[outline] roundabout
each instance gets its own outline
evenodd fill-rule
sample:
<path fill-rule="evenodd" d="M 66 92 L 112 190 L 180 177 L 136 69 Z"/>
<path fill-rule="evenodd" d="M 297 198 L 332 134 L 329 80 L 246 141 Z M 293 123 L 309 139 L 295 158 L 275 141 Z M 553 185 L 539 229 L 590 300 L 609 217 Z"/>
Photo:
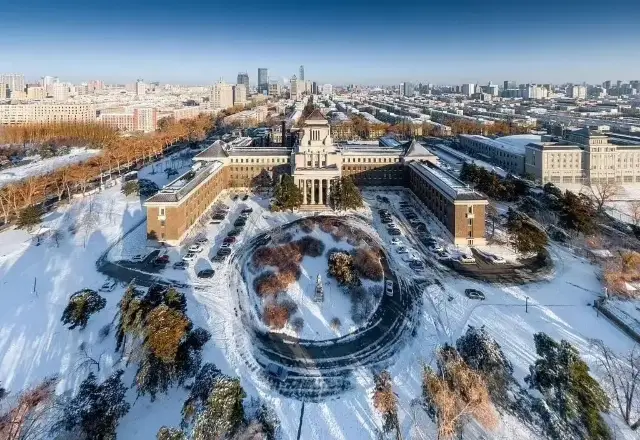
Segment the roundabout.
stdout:
<path fill-rule="evenodd" d="M 339 394 L 352 388 L 352 373 L 356 368 L 385 366 L 416 328 L 415 311 L 425 284 L 396 277 L 393 264 L 384 251 L 384 243 L 374 235 L 364 232 L 369 226 L 353 215 L 341 218 L 324 216 L 312 218 L 316 222 L 329 219 L 359 232 L 362 243 L 379 248 L 385 279 L 393 280 L 394 295 L 382 295 L 375 310 L 362 325 L 347 334 L 328 339 L 318 340 L 299 338 L 287 333 L 272 331 L 265 327 L 257 303 L 250 298 L 254 293 L 248 279 L 247 269 L 255 252 L 261 247 L 271 244 L 273 237 L 298 227 L 305 219 L 301 219 L 255 236 L 232 254 L 231 283 L 237 295 L 238 311 L 243 325 L 241 329 L 235 326 L 236 330 L 248 332 L 248 341 L 252 346 L 251 355 L 272 387 L 285 396 L 303 400 L 316 401 Z M 274 365 L 287 372 L 277 377 L 266 372 L 273 369 Z M 323 301 L 331 301 L 328 295 Z"/>

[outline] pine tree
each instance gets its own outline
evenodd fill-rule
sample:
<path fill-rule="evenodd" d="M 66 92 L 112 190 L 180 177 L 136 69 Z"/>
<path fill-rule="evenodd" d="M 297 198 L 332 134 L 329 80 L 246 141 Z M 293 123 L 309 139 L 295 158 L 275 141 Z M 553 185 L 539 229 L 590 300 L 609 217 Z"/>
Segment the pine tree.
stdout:
<path fill-rule="evenodd" d="M 182 430 L 175 428 L 171 428 L 163 426 L 160 429 L 157 434 L 156 440 L 187 440 L 187 436 Z"/>
<path fill-rule="evenodd" d="M 383 428 L 385 432 L 396 431 L 396 438 L 400 438 L 398 415 L 398 399 L 392 388 L 392 381 L 391 376 L 388 371 L 384 370 L 374 376 L 375 388 L 373 398 L 374 406 L 382 417 L 384 423 Z"/>
<path fill-rule="evenodd" d="M 31 205 L 21 210 L 19 216 L 17 224 L 18 228 L 25 228 L 29 230 L 35 226 L 41 223 L 42 211 L 40 207 L 35 205 Z"/>
<path fill-rule="evenodd" d="M 121 380 L 123 370 L 118 370 L 101 384 L 97 384 L 95 375 L 91 373 L 81 384 L 78 394 L 64 406 L 62 419 L 55 429 L 79 434 L 83 438 L 99 440 L 116 440 L 115 432 L 120 419 L 129 411 L 130 406 L 125 400 L 126 389 Z"/>
<path fill-rule="evenodd" d="M 241 425 L 244 419 L 244 410 L 242 402 L 246 395 L 242 387 L 238 378 L 231 378 L 227 376 L 220 376 L 216 381 L 213 389 L 208 397 L 206 409 L 200 415 L 197 419 L 195 424 L 193 436 L 193 440 L 204 440 L 220 438 L 233 435 Z"/>
<path fill-rule="evenodd" d="M 192 422 L 204 409 L 208 398 L 216 382 L 221 375 L 220 371 L 213 363 L 208 363 L 202 366 L 190 388 L 190 393 L 183 405 L 181 426 L 186 429 Z"/>
<path fill-rule="evenodd" d="M 457 340 L 456 345 L 459 354 L 469 367 L 482 374 L 486 381 L 489 391 L 493 396 L 495 401 L 505 401 L 508 384 L 512 381 L 513 367 L 511 363 L 506 357 L 499 344 L 489 335 L 484 326 L 480 327 L 469 326 L 466 333 Z"/>
<path fill-rule="evenodd" d="M 121 190 L 124 195 L 127 196 L 134 194 L 137 195 L 140 193 L 140 186 L 138 181 L 134 180 L 131 180 L 124 183 Z"/>
<path fill-rule="evenodd" d="M 103 309 L 106 304 L 106 299 L 99 295 L 96 291 L 89 289 L 83 289 L 83 290 L 73 293 L 70 298 L 67 306 L 63 312 L 61 320 L 64 324 L 70 324 L 69 329 L 73 329 L 79 326 L 81 330 L 85 328 L 91 315 Z"/>
<path fill-rule="evenodd" d="M 363 205 L 363 200 L 361 194 L 359 190 L 353 181 L 351 177 L 346 176 L 341 178 L 341 194 L 340 209 L 344 210 L 361 208 Z"/>
<path fill-rule="evenodd" d="M 546 233 L 542 231 L 525 216 L 509 208 L 507 222 L 507 229 L 509 233 L 511 242 L 514 248 L 519 252 L 524 254 L 533 253 L 539 253 L 544 249 L 548 242 Z"/>
<path fill-rule="evenodd" d="M 303 198 L 301 189 L 296 185 L 293 177 L 287 174 L 284 174 L 280 182 L 275 186 L 274 197 L 273 207 L 279 210 L 289 210 L 293 211 L 293 209 L 297 208 L 302 204 Z"/>

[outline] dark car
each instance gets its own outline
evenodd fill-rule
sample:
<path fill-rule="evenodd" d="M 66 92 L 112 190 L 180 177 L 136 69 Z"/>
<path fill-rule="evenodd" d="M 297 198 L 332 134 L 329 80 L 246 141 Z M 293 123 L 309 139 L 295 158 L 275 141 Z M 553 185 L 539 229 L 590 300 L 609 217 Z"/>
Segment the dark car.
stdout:
<path fill-rule="evenodd" d="M 248 193 L 247 195 L 246 193 L 242 198 L 243 201 L 246 201 L 249 197 Z"/>
<path fill-rule="evenodd" d="M 389 211 L 385 209 L 379 209 L 378 211 L 379 215 L 385 215 L 389 214 Z"/>
<path fill-rule="evenodd" d="M 401 235 L 401 231 L 398 229 L 388 229 L 388 234 L 394 236 Z"/>
<path fill-rule="evenodd" d="M 231 253 L 231 249 L 229 248 L 220 248 L 217 253 L 217 255 L 229 255 Z"/>
<path fill-rule="evenodd" d="M 231 244 L 236 242 L 236 237 L 232 236 L 227 236 L 229 237 L 224 238 L 223 243 L 229 243 Z"/>
<path fill-rule="evenodd" d="M 425 237 L 425 239 L 421 241 L 425 244 L 425 245 L 430 246 L 437 244 L 437 240 L 435 238 L 431 237 Z"/>
<path fill-rule="evenodd" d="M 199 278 L 212 278 L 215 273 L 216 272 L 212 269 L 206 269 L 198 271 L 197 276 Z"/>
<path fill-rule="evenodd" d="M 384 216 L 386 217 L 381 217 L 381 223 L 385 224 L 390 223 L 393 221 L 391 217 L 388 217 Z"/>
<path fill-rule="evenodd" d="M 173 264 L 173 266 L 174 269 L 184 270 L 185 269 L 188 267 L 188 263 L 184 261 L 179 261 Z"/>
<path fill-rule="evenodd" d="M 485 300 L 486 298 L 484 293 L 476 289 L 465 289 L 464 293 L 468 298 L 473 299 Z"/>
<path fill-rule="evenodd" d="M 248 213 L 249 214 L 253 212 L 253 209 L 249 207 L 250 208 L 246 208 L 241 211 L 241 213 L 246 214 Z"/>
<path fill-rule="evenodd" d="M 216 254 L 211 260 L 211 261 L 216 262 L 221 262 L 225 260 L 228 256 L 228 254 Z"/>
<path fill-rule="evenodd" d="M 417 223 L 413 225 L 413 226 L 416 231 L 426 231 L 426 226 L 424 223 L 420 222 Z"/>
<path fill-rule="evenodd" d="M 235 220 L 234 225 L 236 227 L 244 226 L 246 224 L 246 220 L 242 218 L 239 218 Z"/>
<path fill-rule="evenodd" d="M 227 235 L 227 236 L 232 237 L 238 236 L 242 231 L 242 230 L 238 228 L 234 228 L 234 229 L 230 231 Z"/>
<path fill-rule="evenodd" d="M 175 169 L 167 169 L 166 172 L 168 177 L 174 176 L 179 174 L 177 170 Z"/>
<path fill-rule="evenodd" d="M 386 197 L 384 196 L 381 198 L 383 203 L 389 203 L 389 199 Z"/>

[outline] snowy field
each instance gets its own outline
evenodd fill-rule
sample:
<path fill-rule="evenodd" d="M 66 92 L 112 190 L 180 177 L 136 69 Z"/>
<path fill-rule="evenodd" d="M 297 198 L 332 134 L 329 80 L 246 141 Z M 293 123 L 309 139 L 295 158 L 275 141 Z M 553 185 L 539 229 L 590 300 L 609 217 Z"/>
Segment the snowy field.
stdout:
<path fill-rule="evenodd" d="M 70 165 L 82 162 L 98 154 L 101 150 L 82 148 L 72 148 L 68 154 L 44 159 L 41 159 L 37 156 L 26 159 L 33 159 L 33 162 L 24 165 L 13 167 L 0 171 L 0 188 L 9 184 L 31 177 L 43 175 L 51 172 L 61 167 Z"/>
<path fill-rule="evenodd" d="M 31 235 L 23 231 L 10 230 L 0 233 L 0 383 L 14 393 L 55 373 L 61 378 L 57 392 L 75 391 L 89 372 L 88 368 L 78 368 L 82 358 L 79 348 L 80 342 L 87 342 L 91 355 L 99 359 L 100 370 L 92 369 L 100 379 L 106 378 L 115 368 L 125 368 L 124 382 L 131 385 L 136 366 L 124 366 L 114 351 L 114 338 L 112 334 L 103 339 L 98 336 L 100 328 L 112 321 L 125 287 L 120 285 L 113 291 L 105 294 L 107 306 L 90 319 L 87 329 L 70 331 L 61 324 L 60 317 L 70 295 L 83 288 L 98 289 L 105 277 L 96 271 L 95 262 L 110 244 L 144 218 L 140 200 L 135 197 L 126 198 L 115 187 L 64 206 L 46 216 L 42 227 L 63 232 L 58 245 L 50 237 L 36 247 Z M 553 245 L 550 249 L 557 269 L 552 279 L 520 286 L 490 285 L 462 278 L 435 265 L 419 277 L 441 282 L 428 287 L 422 294 L 424 304 L 416 333 L 388 365 L 399 400 L 402 432 L 405 439 L 435 439 L 434 426 L 415 400 L 420 397 L 423 364 L 433 364 L 435 348 L 444 343 L 454 343 L 468 325 L 484 325 L 501 346 L 514 365 L 515 376 L 521 383 L 535 357 L 533 334 L 542 331 L 557 339 L 565 339 L 575 345 L 588 363 L 594 365 L 589 340 L 597 337 L 618 352 L 630 349 L 633 343 L 589 306 L 602 290 L 593 265 L 563 248 Z M 184 280 L 190 287 L 183 289 L 187 297 L 188 313 L 195 326 L 207 327 L 213 336 L 204 348 L 202 361 L 215 363 L 224 373 L 240 377 L 243 386 L 249 396 L 260 396 L 272 404 L 282 422 L 282 439 L 296 439 L 300 423 L 301 402 L 283 397 L 273 390 L 257 368 L 243 323 L 234 316 L 234 310 L 242 300 L 233 293 L 238 284 L 237 269 L 233 264 L 213 264 L 209 261 L 232 226 L 226 223 L 194 231 L 191 238 L 203 233 L 209 240 L 209 247 L 187 271 L 167 270 L 162 276 Z M 371 404 L 372 372 L 367 366 L 354 370 L 355 388 L 334 398 L 318 403 L 305 403 L 300 438 L 305 440 L 348 439 L 375 439 L 383 423 Z M 175 388 L 151 402 L 148 397 L 137 398 L 134 388 L 126 396 L 133 407 L 118 426 L 118 439 L 153 439 L 161 425 L 178 426 L 186 390 Z M 240 246 L 257 233 L 300 218 L 299 214 L 266 212 L 267 200 L 253 197 L 246 201 L 231 202 L 228 192 L 220 197 L 231 207 L 230 219 L 234 219 L 245 205 L 255 209 L 236 246 Z M 496 432 L 486 434 L 474 426 L 465 433 L 465 439 L 538 439 L 513 417 L 504 416 Z M 402 257 L 392 252 L 391 238 L 372 213 L 381 208 L 369 196 L 365 216 L 384 241 L 392 259 L 400 266 Z M 137 228 L 110 257 L 132 255 L 144 249 L 144 241 L 138 234 L 145 228 Z M 636 435 L 611 415 L 617 439 L 637 439 Z M 477 288 L 487 294 L 486 302 L 468 300 L 464 295 L 465 288 Z M 197 280 L 195 270 L 212 266 L 217 273 L 211 280 Z M 145 169 L 139 175 L 166 184 L 166 174 Z M 420 248 L 408 232 L 408 225 L 401 224 L 406 244 L 416 250 Z M 405 266 L 399 276 L 409 279 L 418 276 Z M 325 268 L 307 265 L 310 279 Z M 177 261 L 184 249 L 169 250 L 172 262 Z M 402 193 L 389 193 L 394 211 Z M 436 236 L 441 228 L 428 220 L 429 230 Z"/>

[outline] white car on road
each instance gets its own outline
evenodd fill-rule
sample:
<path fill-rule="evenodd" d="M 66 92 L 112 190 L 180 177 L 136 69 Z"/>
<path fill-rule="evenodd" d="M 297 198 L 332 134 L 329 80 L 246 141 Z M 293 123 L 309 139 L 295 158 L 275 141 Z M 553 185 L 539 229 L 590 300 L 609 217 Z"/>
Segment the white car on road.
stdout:
<path fill-rule="evenodd" d="M 400 238 L 394 237 L 393 239 L 392 237 L 391 244 L 394 245 L 400 245 L 402 244 L 402 240 Z"/>
<path fill-rule="evenodd" d="M 409 252 L 409 249 L 407 247 L 401 246 L 396 249 L 396 252 L 399 254 L 405 254 Z"/>
<path fill-rule="evenodd" d="M 196 244 L 194 244 L 188 247 L 188 252 L 191 253 L 198 253 L 202 251 L 203 249 L 200 245 Z"/>
<path fill-rule="evenodd" d="M 184 261 L 188 261 L 186 262 L 194 261 L 196 258 L 196 254 L 191 252 L 190 252 L 183 256 L 182 259 Z"/>

